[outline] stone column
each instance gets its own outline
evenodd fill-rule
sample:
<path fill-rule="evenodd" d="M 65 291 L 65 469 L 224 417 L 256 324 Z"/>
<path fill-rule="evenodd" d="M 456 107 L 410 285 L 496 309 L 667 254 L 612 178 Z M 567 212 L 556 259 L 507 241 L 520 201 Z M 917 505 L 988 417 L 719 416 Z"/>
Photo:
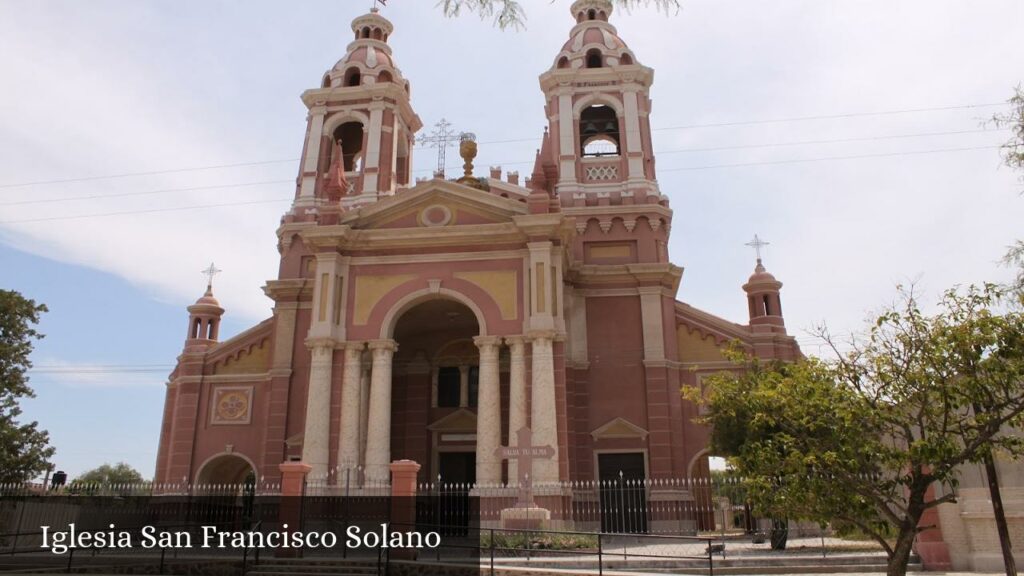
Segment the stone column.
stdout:
<path fill-rule="evenodd" d="M 326 477 L 329 460 L 329 434 L 331 382 L 334 341 L 327 339 L 307 340 L 307 345 L 311 350 L 311 360 L 306 409 L 302 457 L 303 461 L 311 466 L 311 474 L 314 479 L 322 479 Z"/>
<path fill-rule="evenodd" d="M 525 371 L 525 339 L 521 336 L 512 336 L 505 339 L 510 349 L 509 380 L 510 378 L 509 398 L 508 446 L 517 446 L 517 431 L 527 425 L 527 409 Z M 508 460 L 508 475 L 509 483 L 513 485 L 518 477 L 517 462 L 513 460 Z"/>
<path fill-rule="evenodd" d="M 392 362 L 394 353 L 397 349 L 397 344 L 393 339 L 369 341 L 369 345 L 372 355 L 372 360 L 365 471 L 367 480 L 376 482 L 385 481 L 389 478 L 392 381 Z"/>
<path fill-rule="evenodd" d="M 365 467 L 365 460 L 369 414 L 370 371 L 365 360 L 362 364 L 359 385 L 360 398 L 359 411 L 359 464 Z"/>
<path fill-rule="evenodd" d="M 537 331 L 530 334 L 532 349 L 532 376 L 531 425 L 534 445 L 542 446 L 549 445 L 556 452 L 551 459 L 539 459 L 534 462 L 534 480 L 539 483 L 554 483 L 559 481 L 557 421 L 553 350 L 554 331 Z"/>
<path fill-rule="evenodd" d="M 464 408 L 469 406 L 469 385 L 470 367 L 466 365 L 459 365 L 460 379 L 460 391 L 459 406 Z"/>
<path fill-rule="evenodd" d="M 339 470 L 354 469 L 359 465 L 360 440 L 360 381 L 362 370 L 361 364 L 362 352 L 365 345 L 363 342 L 346 342 L 344 352 L 344 363 L 341 396 L 341 416 L 339 440 L 338 465 Z"/>
<path fill-rule="evenodd" d="M 476 477 L 477 485 L 498 485 L 501 480 L 501 459 L 494 454 L 501 444 L 501 421 L 499 375 L 499 355 L 501 338 L 493 336 L 478 336 L 473 339 L 479 350 L 479 370 L 477 420 Z"/>

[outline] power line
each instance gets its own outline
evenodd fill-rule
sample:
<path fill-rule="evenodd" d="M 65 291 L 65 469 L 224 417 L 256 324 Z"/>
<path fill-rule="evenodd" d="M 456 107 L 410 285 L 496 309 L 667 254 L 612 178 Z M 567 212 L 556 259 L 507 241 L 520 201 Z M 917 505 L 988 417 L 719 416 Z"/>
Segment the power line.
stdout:
<path fill-rule="evenodd" d="M 659 169 L 658 172 L 694 171 L 699 170 L 746 167 L 755 166 L 790 164 L 859 159 L 920 155 L 942 153 L 998 149 L 999 145 L 971 147 L 938 149 L 858 155 L 836 156 L 812 158 L 742 163 L 684 167 Z M 176 207 L 103 213 L 81 215 L 48 217 L 28 219 L 0 221 L 0 225 L 42 222 L 49 221 L 82 219 L 87 218 L 142 214 L 224 207 L 273 203 L 291 201 L 291 198 L 274 199 Z"/>
<path fill-rule="evenodd" d="M 892 110 L 869 112 L 862 112 L 769 119 L 762 119 L 673 126 L 653 128 L 652 131 L 659 131 L 752 125 L 832 119 L 852 118 L 941 111 L 960 110 L 1001 106 L 1006 106 L 1005 102 L 993 103 Z M 0 189 L 67 183 L 175 173 L 293 162 L 298 162 L 300 158 L 283 159 L 221 164 L 182 168 L 112 174 L 82 177 L 0 184 Z M 498 144 L 522 142 L 537 142 L 537 137 L 487 141 L 481 141 L 477 144 Z"/>
<path fill-rule="evenodd" d="M 90 214 L 67 216 L 61 216 L 16 220 L 0 221 L 0 225 L 66 220 L 128 215 L 132 215 L 200 209 L 275 203 L 291 201 L 291 198 L 276 199 L 238 202 L 163 208 Z"/>
<path fill-rule="evenodd" d="M 82 177 L 14 183 L 0 184 L 0 189 L 64 183 L 112 179 L 128 177 L 165 174 L 228 168 L 282 163 L 298 161 L 298 157 L 293 159 L 269 160 L 227 164 L 210 165 L 195 167 L 157 170 L 153 171 L 123 173 Z"/>
<path fill-rule="evenodd" d="M 795 141 L 789 142 L 755 144 L 745 145 L 735 145 L 700 148 L 687 148 L 657 152 L 658 156 L 667 154 L 749 149 L 811 145 L 875 141 L 956 135 L 983 133 L 1006 131 L 1005 129 L 977 129 L 973 130 L 967 130 L 890 135 L 864 137 L 829 139 Z"/>
<path fill-rule="evenodd" d="M 271 180 L 267 181 L 229 184 L 180 188 L 174 188 L 136 192 L 130 192 L 66 197 L 51 199 L 42 199 L 7 202 L 0 202 L 0 206 L 24 205 L 98 199 L 147 195 L 175 192 L 195 191 L 228 188 L 235 188 L 262 185 L 273 184 L 291 183 L 295 180 Z"/>
<path fill-rule="evenodd" d="M 858 112 L 838 114 L 795 117 L 772 119 L 739 121 L 673 126 L 668 127 L 652 128 L 653 131 L 674 130 L 700 128 L 707 128 L 765 124 L 832 119 L 840 119 L 928 112 L 959 110 L 1003 106 L 1007 106 L 1006 102 L 974 104 L 952 106 L 894 110 L 870 112 Z"/>
<path fill-rule="evenodd" d="M 981 146 L 977 147 L 954 148 L 899 152 L 859 155 L 839 156 L 771 161 L 726 164 L 659 169 L 658 172 L 694 171 L 699 170 L 770 165 L 808 163 L 826 161 L 879 158 L 887 157 L 919 155 L 939 153 L 998 149 L 1000 146 Z"/>

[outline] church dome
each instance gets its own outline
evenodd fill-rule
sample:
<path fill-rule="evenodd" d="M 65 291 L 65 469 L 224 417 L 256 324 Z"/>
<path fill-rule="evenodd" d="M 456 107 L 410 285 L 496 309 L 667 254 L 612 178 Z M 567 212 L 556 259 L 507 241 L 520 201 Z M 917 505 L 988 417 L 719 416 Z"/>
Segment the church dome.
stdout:
<path fill-rule="evenodd" d="M 380 82 L 396 82 L 400 84 L 407 84 L 395 64 L 391 48 L 387 43 L 394 26 L 374 8 L 368 13 L 354 19 L 351 26 L 355 39 L 347 46 L 346 53 L 325 75 L 323 87 L 351 87 Z"/>
<path fill-rule="evenodd" d="M 212 287 L 208 286 L 206 292 L 197 300 L 193 306 L 201 306 L 205 307 L 208 306 L 213 307 L 220 308 L 219 302 L 213 295 L 212 291 Z"/>
<path fill-rule="evenodd" d="M 614 7 L 609 0 L 578 0 L 570 6 L 570 11 L 577 23 L 571 31 L 569 40 L 562 46 L 555 63 L 555 68 L 594 68 L 630 65 L 636 62 L 635 57 L 624 41 L 619 37 L 616 28 L 608 22 Z"/>
<path fill-rule="evenodd" d="M 744 288 L 765 287 L 771 287 L 777 290 L 782 284 L 769 272 L 766 269 L 762 263 L 761 259 L 758 259 L 754 272 L 749 278 Z"/>

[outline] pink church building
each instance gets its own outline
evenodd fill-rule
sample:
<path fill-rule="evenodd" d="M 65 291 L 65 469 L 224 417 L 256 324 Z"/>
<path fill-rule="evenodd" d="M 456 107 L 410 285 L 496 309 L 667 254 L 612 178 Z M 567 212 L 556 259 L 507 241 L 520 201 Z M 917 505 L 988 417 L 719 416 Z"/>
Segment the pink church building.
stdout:
<path fill-rule="evenodd" d="M 361 478 L 386 478 L 390 461 L 407 458 L 421 464 L 420 478 L 496 486 L 516 477 L 516 464 L 499 460 L 495 449 L 516 443 L 516 430 L 530 426 L 534 444 L 554 447 L 555 458 L 534 462 L 535 483 L 595 480 L 624 472 L 631 478 L 662 479 L 699 475 L 707 472 L 707 432 L 693 421 L 698 409 L 679 395 L 682 385 L 699 385 L 703 375 L 729 367 L 721 351 L 735 341 L 762 359 L 793 359 L 801 355 L 795 340 L 785 332 L 778 281 L 758 261 L 753 274 L 736 292 L 750 304 L 745 324 L 722 319 L 677 299 L 684 269 L 669 261 L 668 242 L 674 214 L 658 183 L 651 131 L 653 73 L 616 33 L 609 0 L 576 0 L 567 39 L 539 78 L 548 121 L 530 178 L 492 168 L 487 178 L 472 175 L 473 140 L 461 142 L 468 173 L 458 179 L 410 177 L 414 138 L 423 126 L 388 41 L 394 26 L 375 10 L 355 19 L 346 53 L 302 99 L 309 110 L 294 201 L 277 228 L 280 272 L 262 288 L 274 304 L 272 317 L 227 340 L 217 338 L 223 308 L 210 290 L 189 308 L 187 340 L 168 382 L 155 481 L 237 483 L 249 476 L 273 480 L 282 461 L 300 460 L 312 466 L 312 475 L 331 479 L 344 470 L 358 470 Z"/>

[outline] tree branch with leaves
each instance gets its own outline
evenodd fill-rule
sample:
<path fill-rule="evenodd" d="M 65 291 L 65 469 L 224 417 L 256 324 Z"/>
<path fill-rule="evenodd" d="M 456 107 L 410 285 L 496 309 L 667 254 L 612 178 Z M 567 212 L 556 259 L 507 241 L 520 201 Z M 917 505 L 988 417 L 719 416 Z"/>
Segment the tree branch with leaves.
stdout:
<path fill-rule="evenodd" d="M 527 16 L 521 2 L 514 0 L 439 0 L 438 5 L 447 17 L 457 17 L 464 13 L 473 13 L 485 20 L 492 20 L 494 25 L 502 30 L 511 29 L 521 29 L 525 27 Z M 628 11 L 634 8 L 645 7 L 653 7 L 666 13 L 680 9 L 680 0 L 612 0 L 612 4 Z"/>

